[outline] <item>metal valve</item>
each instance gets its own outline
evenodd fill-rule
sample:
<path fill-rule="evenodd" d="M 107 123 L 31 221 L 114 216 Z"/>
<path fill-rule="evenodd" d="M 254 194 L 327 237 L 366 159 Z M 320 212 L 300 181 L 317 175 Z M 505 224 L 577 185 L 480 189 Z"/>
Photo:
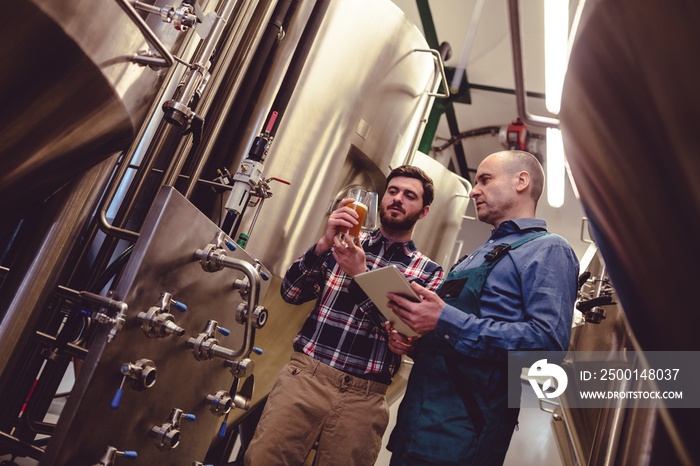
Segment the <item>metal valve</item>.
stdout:
<path fill-rule="evenodd" d="M 247 321 L 247 311 L 248 307 L 247 303 L 244 302 L 239 304 L 236 310 L 235 315 L 235 319 L 238 324 L 245 324 Z"/>
<path fill-rule="evenodd" d="M 133 363 L 127 363 L 121 366 L 121 372 L 126 377 L 130 377 L 132 388 L 141 391 L 151 387 L 155 384 L 157 375 L 157 370 L 154 362 L 148 359 L 140 359 Z"/>
<path fill-rule="evenodd" d="M 254 361 L 248 358 L 246 358 L 239 360 L 226 360 L 224 364 L 230 371 L 233 376 L 238 379 L 245 378 L 249 376 L 253 373 L 254 369 Z"/>
<path fill-rule="evenodd" d="M 252 399 L 254 388 L 254 374 L 245 379 L 245 381 L 238 392 L 234 396 L 233 403 L 234 407 L 239 409 L 248 410 Z"/>
<path fill-rule="evenodd" d="M 223 269 L 224 265 L 222 259 L 227 257 L 227 253 L 224 247 L 225 247 L 232 251 L 236 251 L 237 247 L 234 241 L 227 237 L 223 231 L 219 231 L 211 244 L 209 244 L 202 250 L 196 250 L 195 255 L 203 269 L 208 272 L 216 272 Z"/>
<path fill-rule="evenodd" d="M 606 311 L 600 306 L 613 305 L 617 304 L 613 299 L 613 289 L 605 272 L 605 267 L 600 276 L 593 276 L 588 272 L 584 272 L 579 278 L 579 287 L 578 300 L 575 307 L 581 312 L 586 322 L 594 324 L 600 324 L 606 317 Z"/>
<path fill-rule="evenodd" d="M 244 300 L 248 300 L 248 293 L 250 289 L 250 284 L 246 276 L 242 279 L 236 279 L 233 284 L 233 289 L 238 290 L 241 296 Z M 260 277 L 265 281 L 269 280 L 269 276 L 263 268 L 262 264 L 256 259 L 254 268 L 258 273 Z"/>
<path fill-rule="evenodd" d="M 182 419 L 192 422 L 196 420 L 196 416 L 193 414 L 188 414 L 177 408 L 174 407 L 168 420 L 160 426 L 155 426 L 150 430 L 149 435 L 154 438 L 154 442 L 158 449 L 162 451 L 167 451 L 175 448 L 179 445 L 181 436 L 180 427 L 180 423 Z"/>
<path fill-rule="evenodd" d="M 236 279 L 232 285 L 235 290 L 239 291 L 239 293 L 244 300 L 247 300 L 248 292 L 250 288 L 250 284 L 246 277 L 242 279 Z"/>
<path fill-rule="evenodd" d="M 261 306 L 256 306 L 252 313 L 252 317 L 250 320 L 251 325 L 255 328 L 258 329 L 262 328 L 266 323 L 268 318 L 268 311 L 265 307 Z M 237 307 L 236 314 L 236 322 L 242 324 L 246 323 L 249 319 L 247 313 L 247 303 L 242 303 Z"/>
<path fill-rule="evenodd" d="M 228 416 L 233 406 L 233 400 L 227 391 L 222 390 L 213 395 L 208 395 L 206 401 L 213 413 L 218 416 L 225 416 L 220 426 L 218 433 L 218 438 L 225 438 L 228 422 Z"/>
<path fill-rule="evenodd" d="M 266 324 L 268 316 L 268 312 L 266 308 L 262 306 L 257 306 L 253 312 L 253 319 L 252 324 L 257 330 L 261 328 Z"/>
<path fill-rule="evenodd" d="M 268 273 L 264 270 L 261 262 L 257 259 L 255 259 L 255 268 L 258 272 L 263 280 L 265 281 L 269 280 L 270 277 Z"/>
<path fill-rule="evenodd" d="M 217 357 L 228 358 L 233 356 L 233 351 L 224 347 L 220 346 L 218 341 L 214 336 L 214 332 L 217 331 L 225 336 L 229 335 L 230 331 L 223 327 L 219 326 L 217 322 L 213 320 L 209 320 L 206 325 L 204 330 L 196 337 L 192 337 L 188 339 L 186 346 L 191 349 L 195 358 L 200 361 L 209 360 L 216 356 Z"/>
<path fill-rule="evenodd" d="M 176 9 L 175 7 L 165 8 L 161 8 L 161 16 L 165 22 L 172 23 L 176 29 L 184 32 L 196 24 L 197 18 L 194 14 L 194 6 L 183 2 L 183 5 Z"/>
<path fill-rule="evenodd" d="M 92 466 L 113 466 L 115 457 L 124 457 L 128 459 L 134 459 L 138 456 L 137 452 L 133 451 L 120 451 L 113 447 L 108 445 L 106 452 L 99 461 Z"/>
<path fill-rule="evenodd" d="M 195 7 L 191 4 L 185 1 L 178 9 L 173 6 L 168 6 L 161 8 L 136 1 L 138 2 L 134 2 L 134 9 L 146 11 L 154 14 L 158 14 L 162 19 L 163 22 L 174 24 L 175 29 L 184 32 L 196 25 L 198 19 L 195 13 Z"/>
<path fill-rule="evenodd" d="M 111 327 L 107 339 L 108 343 L 112 341 L 116 335 L 116 333 L 122 329 L 124 325 L 128 307 L 125 302 L 116 300 L 110 297 L 106 297 L 85 291 L 80 291 L 78 294 L 81 300 L 96 304 L 111 311 L 115 312 L 114 317 L 110 316 L 104 312 L 87 309 L 81 309 L 81 313 L 86 316 L 91 318 L 101 324 Z"/>
<path fill-rule="evenodd" d="M 123 392 L 123 384 L 129 377 L 131 386 L 135 390 L 142 391 L 155 385 L 157 374 L 157 370 L 154 362 L 148 359 L 141 359 L 133 363 L 125 363 L 121 366 L 120 371 L 123 376 L 120 386 L 117 390 L 110 404 L 112 410 L 119 407 Z"/>
<path fill-rule="evenodd" d="M 222 248 L 218 248 L 213 244 L 209 244 L 202 250 L 198 250 L 197 253 L 200 259 L 200 264 L 205 271 L 210 272 L 215 272 L 221 270 L 223 267 L 220 262 L 220 257 L 226 257 L 227 255 L 226 251 Z"/>
<path fill-rule="evenodd" d="M 197 249 L 194 254 L 194 259 L 199 261 L 205 271 L 213 272 L 226 268 L 236 269 L 244 273 L 248 284 L 246 292 L 248 296 L 245 303 L 236 310 L 236 320 L 244 325 L 243 338 L 238 349 L 234 350 L 218 347 L 217 342 L 211 340 L 211 336 L 201 334 L 195 338 L 190 338 L 187 344 L 193 351 L 196 359 L 209 359 L 212 355 L 224 357 L 226 359 L 235 359 L 247 356 L 250 352 L 253 345 L 254 333 L 255 328 L 264 325 L 267 319 L 267 311 L 262 307 L 255 309 L 260 298 L 260 283 L 262 279 L 258 270 L 249 261 L 228 257 L 220 245 L 226 237 L 221 231 L 217 236 L 214 243 L 209 244 L 203 249 Z M 242 287 L 244 282 L 238 282 L 238 286 Z"/>
<path fill-rule="evenodd" d="M 184 329 L 176 325 L 174 321 L 174 317 L 170 310 L 171 305 L 181 312 L 185 312 L 188 308 L 184 303 L 174 300 L 170 293 L 164 292 L 161 297 L 161 302 L 159 306 L 153 306 L 146 312 L 140 312 L 137 317 L 143 331 L 148 338 L 162 338 L 171 335 L 181 336 L 185 333 Z"/>
<path fill-rule="evenodd" d="M 233 401 L 228 391 L 221 390 L 214 394 L 207 395 L 206 402 L 209 407 L 210 411 L 214 414 L 218 416 L 222 416 L 229 413 L 233 405 Z"/>

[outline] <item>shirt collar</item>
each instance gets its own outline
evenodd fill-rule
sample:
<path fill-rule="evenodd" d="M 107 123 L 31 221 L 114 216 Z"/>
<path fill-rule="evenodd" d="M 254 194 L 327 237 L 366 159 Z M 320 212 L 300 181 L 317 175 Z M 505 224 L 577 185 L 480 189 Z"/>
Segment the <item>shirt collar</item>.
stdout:
<path fill-rule="evenodd" d="M 500 223 L 498 228 L 492 230 L 491 239 L 499 238 L 516 233 L 522 233 L 529 230 L 542 230 L 547 231 L 547 225 L 545 219 L 535 218 L 519 218 L 517 219 L 507 220 Z"/>
<path fill-rule="evenodd" d="M 389 239 L 388 239 L 382 235 L 381 230 L 378 228 L 369 234 L 369 245 L 373 245 L 381 242 L 385 242 L 387 248 L 392 244 Z M 404 254 L 411 255 L 418 250 L 414 243 L 412 239 L 404 243 L 400 243 L 403 250 Z"/>

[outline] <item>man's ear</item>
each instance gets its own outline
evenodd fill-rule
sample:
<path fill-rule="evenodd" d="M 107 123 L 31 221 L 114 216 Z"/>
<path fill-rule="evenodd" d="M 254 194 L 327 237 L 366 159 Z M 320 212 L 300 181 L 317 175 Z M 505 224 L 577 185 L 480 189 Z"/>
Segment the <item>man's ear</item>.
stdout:
<path fill-rule="evenodd" d="M 530 185 L 530 176 L 529 172 L 525 171 L 519 171 L 516 176 L 516 182 L 515 186 L 518 193 L 521 193 L 527 189 Z"/>
<path fill-rule="evenodd" d="M 431 206 L 427 205 L 423 207 L 423 208 L 420 215 L 419 214 L 419 219 L 421 219 L 425 217 L 429 213 L 430 207 Z"/>

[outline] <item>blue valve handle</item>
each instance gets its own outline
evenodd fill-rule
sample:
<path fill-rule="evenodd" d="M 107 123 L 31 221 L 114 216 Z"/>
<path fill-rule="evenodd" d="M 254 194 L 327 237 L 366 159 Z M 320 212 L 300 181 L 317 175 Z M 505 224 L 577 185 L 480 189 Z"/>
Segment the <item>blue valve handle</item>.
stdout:
<path fill-rule="evenodd" d="M 188 413 L 183 415 L 184 419 L 190 422 L 194 422 L 196 419 L 196 415 Z"/>
<path fill-rule="evenodd" d="M 177 310 L 181 312 L 185 312 L 187 309 L 187 305 L 184 304 L 184 303 L 174 300 L 172 300 L 172 302 L 174 306 Z"/>
<path fill-rule="evenodd" d="M 225 336 L 229 336 L 231 331 L 226 328 L 219 326 L 217 326 L 217 330 L 223 335 Z"/>
<path fill-rule="evenodd" d="M 131 459 L 134 459 L 138 457 L 138 455 L 136 451 L 124 451 L 123 453 L 123 457 Z"/>
<path fill-rule="evenodd" d="M 260 273 L 261 278 L 265 281 L 269 280 L 270 276 L 265 272 L 261 270 Z"/>
<path fill-rule="evenodd" d="M 236 244 L 232 241 L 230 240 L 226 240 L 226 245 L 231 251 L 235 251 L 237 248 Z"/>
<path fill-rule="evenodd" d="M 110 404 L 111 409 L 114 410 L 118 409 L 120 404 L 121 399 L 123 394 L 123 390 L 120 386 L 120 388 L 118 388 Z"/>
<path fill-rule="evenodd" d="M 226 434 L 227 428 L 227 422 L 225 421 L 223 421 L 218 432 L 218 438 L 224 438 Z"/>
<path fill-rule="evenodd" d="M 260 355 L 263 354 L 263 350 L 261 348 L 257 347 L 253 347 L 252 351 L 256 354 Z"/>

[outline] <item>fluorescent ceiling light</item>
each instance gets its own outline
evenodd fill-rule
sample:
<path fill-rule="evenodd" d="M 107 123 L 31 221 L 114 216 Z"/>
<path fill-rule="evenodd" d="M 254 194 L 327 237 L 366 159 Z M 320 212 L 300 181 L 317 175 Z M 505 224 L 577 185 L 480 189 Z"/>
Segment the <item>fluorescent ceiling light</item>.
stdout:
<path fill-rule="evenodd" d="M 547 200 L 549 205 L 555 208 L 561 207 L 564 202 L 565 180 L 565 161 L 563 144 L 561 130 L 554 128 L 546 128 L 546 174 Z"/>
<path fill-rule="evenodd" d="M 473 45 L 479 22 L 481 18 L 485 0 L 477 0 L 474 10 L 472 14 L 471 21 L 465 40 L 461 56 L 456 67 L 452 82 L 450 86 L 450 91 L 455 94 L 458 93 L 462 79 Z"/>

